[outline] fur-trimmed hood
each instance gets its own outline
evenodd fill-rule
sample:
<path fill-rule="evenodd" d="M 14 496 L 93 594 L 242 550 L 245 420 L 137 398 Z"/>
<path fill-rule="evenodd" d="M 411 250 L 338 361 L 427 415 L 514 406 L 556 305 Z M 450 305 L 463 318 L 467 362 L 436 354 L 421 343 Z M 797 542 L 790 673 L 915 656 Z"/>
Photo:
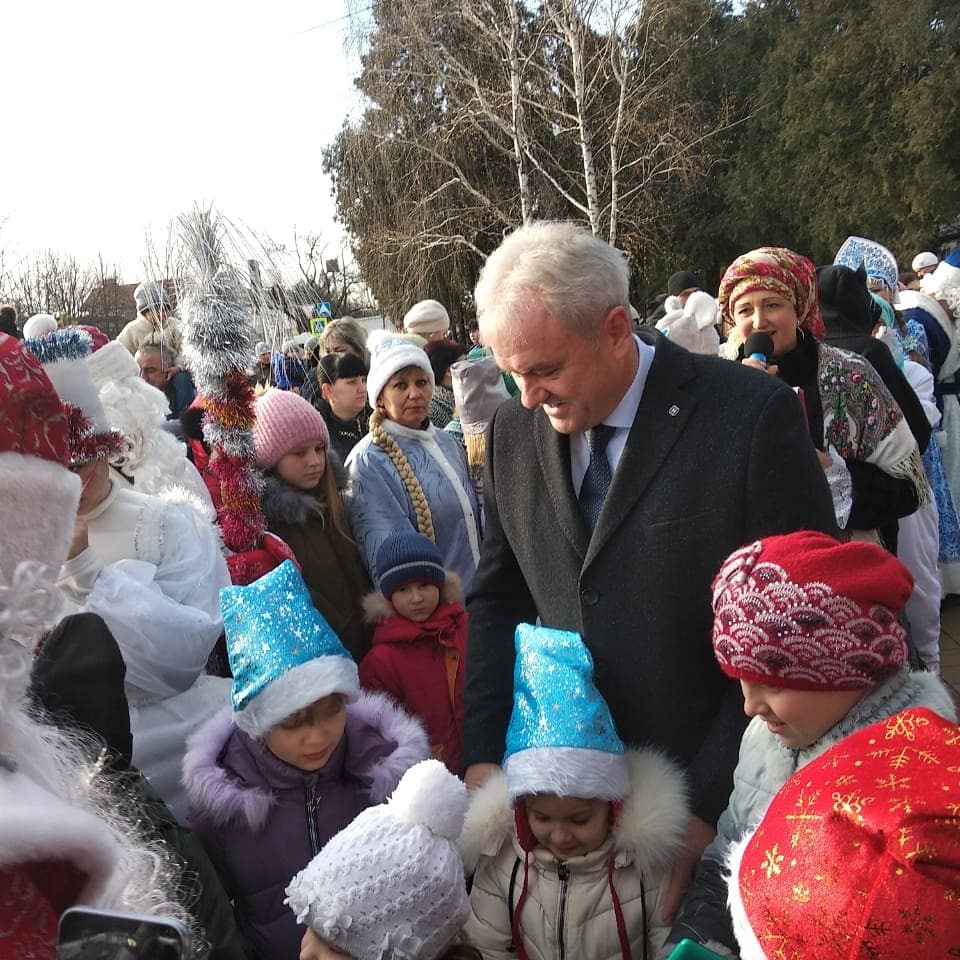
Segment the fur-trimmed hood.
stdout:
<path fill-rule="evenodd" d="M 262 828 L 275 801 L 274 791 L 322 777 L 323 770 L 308 774 L 282 763 L 235 726 L 231 710 L 223 710 L 189 738 L 183 764 L 183 779 L 193 810 L 218 827 L 237 821 L 256 831 Z M 367 783 L 371 805 L 380 803 L 391 793 L 402 775 L 413 764 L 430 756 L 426 734 L 421 724 L 382 694 L 366 693 L 355 703 L 346 705 L 344 772 Z M 221 762 L 232 745 L 265 755 L 266 763 L 248 763 L 242 772 L 228 770 Z M 271 782 L 266 771 L 275 771 L 284 782 Z"/>
<path fill-rule="evenodd" d="M 375 624 L 383 620 L 396 616 L 396 612 L 388 599 L 381 592 L 373 591 L 365 596 L 362 601 L 365 622 Z M 461 578 L 453 570 L 444 570 L 446 577 L 444 584 L 440 591 L 439 605 L 454 603 L 463 604 L 463 590 Z"/>
<path fill-rule="evenodd" d="M 689 816 L 687 790 L 683 774 L 677 765 L 655 750 L 645 748 L 638 750 L 627 750 L 626 757 L 630 782 L 630 793 L 622 802 L 617 820 L 612 832 L 614 848 L 630 857 L 638 870 L 645 874 L 668 870 L 681 847 Z M 515 839 L 514 813 L 508 802 L 506 775 L 501 770 L 490 777 L 484 786 L 472 794 L 460 842 L 460 848 L 467 875 L 473 875 L 481 856 L 495 856 L 505 843 Z"/>
<path fill-rule="evenodd" d="M 315 516 L 323 504 L 311 493 L 296 489 L 271 472 L 266 476 L 261 501 L 261 508 L 266 520 L 302 525 Z M 327 451 L 327 469 L 333 471 L 337 489 L 343 494 L 347 484 L 347 473 L 339 457 L 329 445 Z"/>

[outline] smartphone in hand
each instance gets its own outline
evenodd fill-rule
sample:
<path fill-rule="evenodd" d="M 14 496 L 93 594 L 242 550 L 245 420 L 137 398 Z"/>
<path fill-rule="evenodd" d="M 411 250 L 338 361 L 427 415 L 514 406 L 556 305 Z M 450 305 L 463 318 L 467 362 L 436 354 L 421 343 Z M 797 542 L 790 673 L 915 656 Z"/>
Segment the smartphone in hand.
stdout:
<path fill-rule="evenodd" d="M 191 956 L 191 940 L 189 930 L 179 921 L 170 917 L 141 915 L 88 908 L 74 907 L 65 911 L 60 919 L 57 948 L 57 960 L 188 960 Z"/>

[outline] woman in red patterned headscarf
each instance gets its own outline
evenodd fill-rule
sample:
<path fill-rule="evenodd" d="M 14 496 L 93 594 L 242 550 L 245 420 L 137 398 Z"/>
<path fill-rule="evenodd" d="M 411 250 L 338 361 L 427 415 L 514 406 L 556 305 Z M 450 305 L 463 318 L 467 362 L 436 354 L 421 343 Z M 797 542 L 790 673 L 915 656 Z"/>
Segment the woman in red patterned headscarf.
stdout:
<path fill-rule="evenodd" d="M 811 260 L 783 247 L 762 247 L 741 256 L 725 271 L 717 298 L 724 321 L 731 327 L 726 354 L 746 365 L 780 377 L 796 389 L 804 405 L 811 436 L 830 485 L 839 526 L 859 538 L 877 539 L 896 552 L 896 520 L 913 512 L 926 501 L 927 485 L 917 444 L 896 403 L 870 363 L 862 357 L 821 343 L 825 330 L 819 309 L 816 270 Z M 755 355 L 744 357 L 743 343 L 754 332 L 768 333 L 774 344 L 765 360 Z"/>

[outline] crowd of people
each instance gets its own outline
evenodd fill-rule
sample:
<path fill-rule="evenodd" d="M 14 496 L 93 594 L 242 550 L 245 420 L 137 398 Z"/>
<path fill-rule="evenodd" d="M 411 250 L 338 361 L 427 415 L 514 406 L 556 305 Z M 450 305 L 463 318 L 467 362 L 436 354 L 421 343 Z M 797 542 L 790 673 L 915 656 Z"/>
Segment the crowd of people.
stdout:
<path fill-rule="evenodd" d="M 228 960 L 448 960 L 708 956 L 800 960 L 960 956 L 960 739 L 956 695 L 940 678 L 940 601 L 960 589 L 960 251 L 917 254 L 907 274 L 880 242 L 851 236 L 824 267 L 789 249 L 763 246 L 735 259 L 712 296 L 689 269 L 676 272 L 644 321 L 630 303 L 627 258 L 578 224 L 539 221 L 517 229 L 489 256 L 477 280 L 468 344 L 453 338 L 448 310 L 434 299 L 413 304 L 396 330 L 371 332 L 349 317 L 334 320 L 304 344 L 248 340 L 249 368 L 226 374 L 238 407 L 214 393 L 194 328 L 159 280 L 136 288 L 136 316 L 113 341 L 97 329 L 0 307 L 0 472 L 5 488 L 0 569 L 0 939 L 19 957 L 54 957 L 58 916 L 72 905 L 177 918 L 192 932 L 194 955 Z M 257 543 L 236 547 L 239 511 Z"/>

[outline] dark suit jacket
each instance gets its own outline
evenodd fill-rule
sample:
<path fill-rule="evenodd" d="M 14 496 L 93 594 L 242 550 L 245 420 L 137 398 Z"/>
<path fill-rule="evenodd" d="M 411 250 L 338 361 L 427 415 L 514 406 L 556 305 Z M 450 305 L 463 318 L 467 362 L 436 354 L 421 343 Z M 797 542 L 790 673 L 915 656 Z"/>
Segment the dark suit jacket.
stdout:
<path fill-rule="evenodd" d="M 693 355 L 658 334 L 639 334 L 656 348 L 637 415 L 592 539 L 578 511 L 570 475 L 569 438 L 554 431 L 542 409 L 525 410 L 516 399 L 500 406 L 488 433 L 485 490 L 486 531 L 476 581 L 469 602 L 469 635 L 464 731 L 466 763 L 501 762 L 512 699 L 515 624 L 542 619 L 543 625 L 580 632 L 594 657 L 598 687 L 607 700 L 622 738 L 630 745 L 649 743 L 663 748 L 683 764 L 690 779 L 694 812 L 713 823 L 727 803 L 745 719 L 739 684 L 722 676 L 711 651 L 711 583 L 723 560 L 738 546 L 764 536 L 806 527 L 836 533 L 832 502 L 794 391 L 774 377 L 723 360 Z"/>

